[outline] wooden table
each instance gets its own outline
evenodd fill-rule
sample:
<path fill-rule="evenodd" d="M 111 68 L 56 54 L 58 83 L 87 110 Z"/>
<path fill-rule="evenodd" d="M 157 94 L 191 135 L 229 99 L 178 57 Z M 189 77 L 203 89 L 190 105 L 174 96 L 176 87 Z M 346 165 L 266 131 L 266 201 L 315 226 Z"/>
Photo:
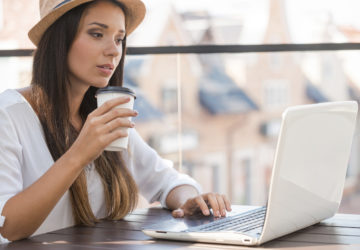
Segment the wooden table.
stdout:
<path fill-rule="evenodd" d="M 149 209 L 139 209 L 130 214 L 120 221 L 107 221 L 98 223 L 95 227 L 88 227 L 78 226 L 64 229 L 32 237 L 26 240 L 19 241 L 4 245 L 0 245 L 0 249 L 60 249 L 72 249 L 76 250 L 91 249 L 160 249 L 252 249 L 247 247 L 228 245 L 210 244 L 186 242 L 159 240 L 152 239 L 141 232 L 141 228 L 145 225 L 158 222 L 172 217 L 170 212 L 160 208 L 151 208 Z M 328 219 L 318 224 L 267 243 L 255 249 L 277 249 L 310 250 L 314 249 L 323 250 L 333 250 L 360 249 L 360 215 L 348 214 L 337 214 L 332 218 Z M 233 206 L 233 211 L 242 211 L 251 208 L 247 206 Z"/>

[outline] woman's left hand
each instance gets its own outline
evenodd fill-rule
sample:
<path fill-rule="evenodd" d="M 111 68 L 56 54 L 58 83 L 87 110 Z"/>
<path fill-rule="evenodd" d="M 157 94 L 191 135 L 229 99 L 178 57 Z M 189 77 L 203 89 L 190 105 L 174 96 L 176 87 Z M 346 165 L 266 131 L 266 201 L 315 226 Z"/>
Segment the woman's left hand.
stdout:
<path fill-rule="evenodd" d="M 202 194 L 197 196 L 193 198 L 188 199 L 181 207 L 177 209 L 172 211 L 172 215 L 176 218 L 180 218 L 189 215 L 193 215 L 200 212 L 206 216 L 210 215 L 210 207 L 213 211 L 213 215 L 216 217 L 222 217 L 226 216 L 226 211 L 231 212 L 231 206 L 230 202 L 226 196 L 221 194 L 213 193 Z"/>

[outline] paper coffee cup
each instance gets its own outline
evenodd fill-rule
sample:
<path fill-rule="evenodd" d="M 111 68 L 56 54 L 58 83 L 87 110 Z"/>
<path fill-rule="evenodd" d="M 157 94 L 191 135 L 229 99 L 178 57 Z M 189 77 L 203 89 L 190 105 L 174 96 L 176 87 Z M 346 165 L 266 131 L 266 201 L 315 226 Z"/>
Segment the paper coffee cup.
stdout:
<path fill-rule="evenodd" d="M 133 109 L 134 101 L 136 97 L 135 92 L 128 88 L 117 86 L 110 86 L 108 87 L 99 89 L 96 93 L 98 107 L 99 107 L 107 101 L 108 101 L 115 98 L 126 96 L 126 97 L 130 97 L 130 101 L 126 103 L 117 106 L 114 108 L 122 108 Z M 127 137 L 123 137 L 118 139 L 114 141 L 108 146 L 104 150 L 111 151 L 119 151 L 127 149 L 128 145 L 128 135 Z M 128 128 L 120 128 L 118 129 L 123 129 L 127 131 L 128 131 Z M 131 116 L 127 118 L 131 121 Z"/>

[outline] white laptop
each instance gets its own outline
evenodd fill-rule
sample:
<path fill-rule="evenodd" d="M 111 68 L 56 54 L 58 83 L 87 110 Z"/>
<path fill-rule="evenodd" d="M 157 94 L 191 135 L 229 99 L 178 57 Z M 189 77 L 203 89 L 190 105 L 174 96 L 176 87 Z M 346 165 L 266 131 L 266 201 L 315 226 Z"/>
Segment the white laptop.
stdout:
<path fill-rule="evenodd" d="M 312 225 L 332 216 L 337 212 L 341 200 L 355 127 L 358 108 L 357 102 L 352 101 L 303 105 L 287 108 L 283 114 L 281 128 L 277 146 L 272 174 L 267 206 L 250 210 L 246 212 L 216 219 L 212 216 L 194 216 L 198 218 L 172 219 L 142 228 L 144 233 L 155 238 L 199 242 L 244 245 L 257 245 Z"/>

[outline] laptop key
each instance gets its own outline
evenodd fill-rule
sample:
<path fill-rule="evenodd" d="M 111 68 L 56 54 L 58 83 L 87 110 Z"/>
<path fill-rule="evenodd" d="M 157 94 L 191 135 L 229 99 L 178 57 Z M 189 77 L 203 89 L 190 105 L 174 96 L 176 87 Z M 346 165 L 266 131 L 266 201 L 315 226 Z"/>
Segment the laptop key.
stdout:
<path fill-rule="evenodd" d="M 207 224 L 198 226 L 185 230 L 185 232 L 204 232 L 217 231 L 215 232 L 222 231 L 230 231 L 243 232 L 250 231 L 263 226 L 266 211 L 266 207 L 262 207 L 257 209 L 256 209 L 232 216 L 219 220 L 214 221 Z"/>

